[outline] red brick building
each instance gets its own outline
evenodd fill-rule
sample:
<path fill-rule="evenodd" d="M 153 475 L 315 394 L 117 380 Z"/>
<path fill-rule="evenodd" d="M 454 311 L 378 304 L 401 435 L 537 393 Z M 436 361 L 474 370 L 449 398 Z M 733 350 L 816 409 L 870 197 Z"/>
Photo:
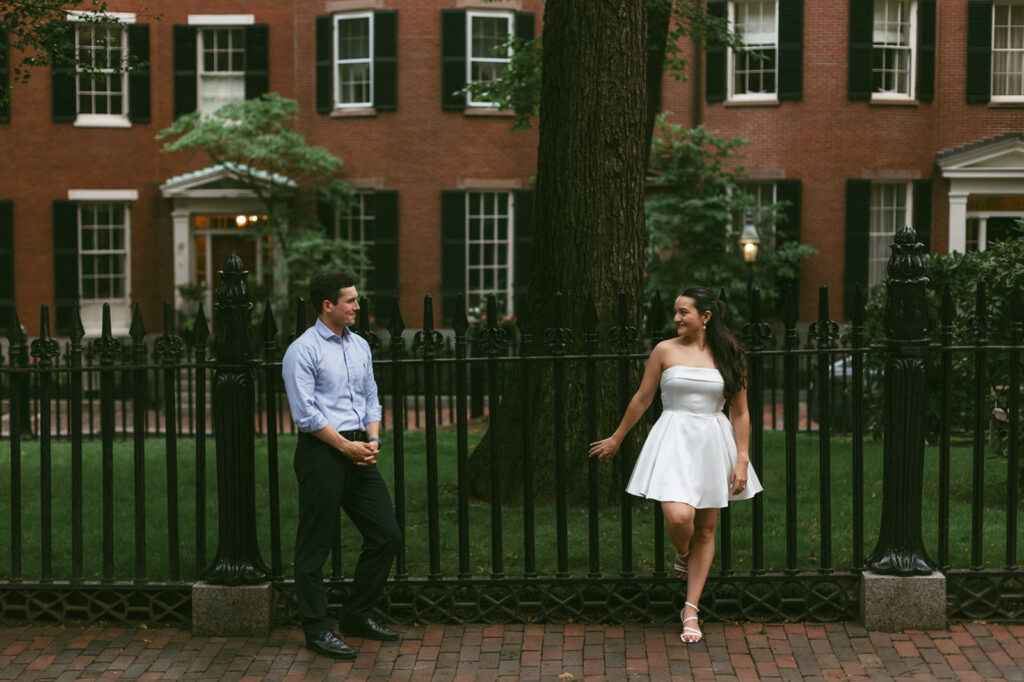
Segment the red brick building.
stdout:
<path fill-rule="evenodd" d="M 302 0 L 263 2 L 181 0 L 175 3 L 111 1 L 121 26 L 78 25 L 78 50 L 98 60 L 136 55 L 149 62 L 148 70 L 97 80 L 77 77 L 73 66 L 36 70 L 29 85 L 17 87 L 0 123 L 0 321 L 13 304 L 34 335 L 40 301 L 56 304 L 60 327 L 77 299 L 88 334 L 97 333 L 101 303 L 111 302 L 116 333 L 126 332 L 131 304 L 141 302 L 151 328 L 161 301 L 180 298 L 178 286 L 212 281 L 226 254 L 237 249 L 258 281 L 268 266 L 261 246 L 244 236 L 249 217 L 259 220 L 258 203 L 204 158 L 162 153 L 154 135 L 182 113 L 273 90 L 300 103 L 299 131 L 344 159 L 344 174 L 362 193 L 350 215 L 322 217 L 334 234 L 371 243 L 373 269 L 365 273 L 368 289 L 380 294 L 398 293 L 407 325 L 418 326 L 423 293 L 450 299 L 461 291 L 473 305 L 489 292 L 497 293 L 509 313 L 526 278 L 531 226 L 529 179 L 536 169 L 536 132 L 510 132 L 510 117 L 455 92 L 469 79 L 486 79 L 503 67 L 490 48 L 509 34 L 540 35 L 542 0 Z M 979 248 L 1004 235 L 1024 206 L 1024 0 L 709 0 L 708 12 L 729 18 L 751 49 L 746 55 L 720 46 L 688 50 L 692 79 L 685 84 L 666 77 L 663 103 L 675 121 L 750 139 L 745 160 L 758 201 L 789 199 L 791 219 L 778 238 L 797 238 L 820 251 L 802 267 L 802 318 L 812 318 L 817 284 L 830 284 L 834 311 L 841 311 L 844 289 L 881 280 L 891 234 L 899 224 L 912 223 L 936 252 Z M 0 64 L 0 75 L 9 73 L 16 56 Z"/>

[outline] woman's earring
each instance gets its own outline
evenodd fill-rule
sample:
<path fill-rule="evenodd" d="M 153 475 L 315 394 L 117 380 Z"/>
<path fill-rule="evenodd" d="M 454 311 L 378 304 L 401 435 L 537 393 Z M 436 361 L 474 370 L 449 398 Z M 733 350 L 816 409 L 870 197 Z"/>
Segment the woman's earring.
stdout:
<path fill-rule="evenodd" d="M 705 331 L 707 327 L 707 323 L 705 321 L 703 324 L 703 328 Z"/>

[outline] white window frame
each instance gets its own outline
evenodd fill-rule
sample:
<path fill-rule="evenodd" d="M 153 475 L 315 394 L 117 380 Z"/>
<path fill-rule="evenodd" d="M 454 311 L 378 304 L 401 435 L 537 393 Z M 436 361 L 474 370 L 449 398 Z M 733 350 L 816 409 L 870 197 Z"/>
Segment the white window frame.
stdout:
<path fill-rule="evenodd" d="M 373 11 L 365 12 L 347 12 L 334 14 L 332 25 L 332 69 L 334 109 L 351 109 L 372 107 L 374 103 L 374 69 L 375 47 L 374 36 L 375 28 Z M 341 21 L 351 21 L 365 19 L 368 23 L 368 34 L 369 52 L 367 58 L 351 59 L 340 59 L 338 46 L 339 26 Z M 368 90 L 369 96 L 365 101 L 345 103 L 341 101 L 342 86 L 341 79 L 341 65 L 364 63 L 368 64 L 369 84 Z"/>
<path fill-rule="evenodd" d="M 204 79 L 233 78 L 241 79 L 243 90 L 241 99 L 231 101 L 244 101 L 244 82 L 245 72 L 244 63 L 245 59 L 244 28 L 240 25 L 205 25 L 197 27 L 197 38 L 196 42 L 197 56 L 197 106 L 204 115 L 209 115 L 215 112 L 202 110 Z M 207 32 L 222 30 L 229 31 L 229 37 L 231 31 L 239 31 L 243 45 L 241 49 L 243 65 L 242 71 L 205 71 L 205 54 L 206 48 Z M 233 44 L 233 40 L 231 46 L 228 50 L 229 53 L 240 51 Z"/>
<path fill-rule="evenodd" d="M 875 16 L 873 12 L 872 23 L 872 101 L 911 101 L 916 99 L 917 45 L 918 23 L 917 0 L 874 0 L 874 7 L 876 11 L 880 3 L 892 2 L 907 5 L 907 21 L 909 25 L 908 46 L 891 45 L 887 43 L 875 42 Z M 906 92 L 875 90 L 874 82 L 876 71 L 874 64 L 876 50 L 899 49 L 909 53 L 909 57 Z"/>
<path fill-rule="evenodd" d="M 728 86 L 728 97 L 729 101 L 746 102 L 767 102 L 778 101 L 779 55 L 779 13 L 778 0 L 774 0 L 773 4 L 774 20 L 774 39 L 772 43 L 757 43 L 757 49 L 773 49 L 775 53 L 774 66 L 774 92 L 742 93 L 736 93 L 736 72 L 738 56 L 735 50 L 730 47 L 727 51 L 728 57 L 727 76 Z M 754 3 L 762 0 L 731 0 L 728 4 L 728 18 L 731 30 L 735 30 L 736 24 L 737 5 Z"/>
<path fill-rule="evenodd" d="M 992 49 L 991 74 L 990 86 L 991 90 L 990 102 L 1010 102 L 1017 103 L 1024 102 L 1024 46 L 1017 48 L 997 48 L 996 23 L 999 8 L 1004 7 L 1010 11 L 1011 15 L 1016 14 L 1024 25 L 1024 0 L 995 0 L 993 7 L 993 20 L 991 40 Z M 997 94 L 996 81 L 997 76 L 996 67 L 996 61 L 997 53 L 1007 53 L 1009 57 L 1016 56 L 1017 75 L 1020 82 L 1020 94 Z M 1007 70 L 1007 74 L 1013 73 Z"/>
<path fill-rule="evenodd" d="M 109 303 L 112 309 L 119 306 L 127 306 L 131 298 L 131 229 L 130 202 L 114 200 L 107 201 L 97 200 L 79 202 L 77 209 L 77 241 L 79 274 L 78 279 L 78 293 L 83 306 L 101 306 L 105 303 Z M 122 249 L 102 249 L 96 248 L 86 251 L 83 246 L 83 209 L 93 210 L 102 205 L 113 207 L 118 206 L 123 210 L 124 216 L 123 226 L 124 234 L 124 245 Z M 86 277 L 84 263 L 85 257 L 95 257 L 105 255 L 124 255 L 124 271 L 123 275 L 124 295 L 120 297 L 104 297 L 86 298 L 84 288 Z M 109 229 L 110 225 L 104 226 Z"/>
<path fill-rule="evenodd" d="M 128 62 L 128 40 L 126 24 L 133 23 L 134 15 L 130 15 L 133 22 L 126 21 L 121 15 L 112 13 L 100 15 L 112 20 L 108 23 L 83 23 L 83 25 L 95 28 L 103 27 L 108 30 L 121 30 L 121 74 L 115 74 L 112 68 L 99 70 L 111 73 L 110 78 L 120 77 L 121 85 L 121 114 L 105 114 L 83 113 L 80 110 L 81 93 L 80 80 L 83 76 L 83 72 L 77 68 L 77 58 L 81 50 L 79 43 L 79 31 L 77 25 L 74 29 L 74 39 L 76 60 L 75 85 L 75 96 L 76 118 L 73 125 L 83 127 L 100 127 L 123 128 L 132 127 L 128 115 L 129 98 L 127 66 Z M 82 22 L 83 12 L 69 17 L 72 21 Z"/>
<path fill-rule="evenodd" d="M 372 190 L 357 191 L 351 204 L 348 213 L 342 213 L 335 211 L 335 220 L 333 234 L 334 239 L 342 239 L 354 244 L 362 245 L 367 250 L 374 245 L 375 241 L 366 237 L 371 225 L 375 223 L 376 216 L 366 212 L 366 199 L 372 195 Z M 362 265 L 354 268 L 354 274 L 362 281 L 367 283 L 371 281 L 375 265 L 371 257 Z M 368 288 L 361 293 L 367 296 L 373 295 L 377 292 Z"/>
<path fill-rule="evenodd" d="M 486 299 L 488 294 L 493 293 L 498 297 L 498 315 L 506 317 L 513 315 L 513 301 L 515 264 L 515 237 L 514 233 L 515 217 L 514 192 L 510 190 L 467 190 L 465 194 L 465 271 L 465 287 L 467 304 L 471 307 L 479 306 L 481 315 L 486 312 Z M 471 221 L 489 216 L 498 220 L 502 217 L 500 213 L 489 214 L 485 213 L 475 214 L 471 213 L 471 196 L 476 194 L 484 196 L 493 194 L 496 202 L 499 195 L 504 195 L 507 199 L 507 213 L 504 217 L 507 222 L 506 239 L 499 239 L 497 229 L 493 239 L 471 239 Z M 473 266 L 472 249 L 479 246 L 489 246 L 497 250 L 503 243 L 506 248 L 506 284 L 504 288 L 484 286 L 485 271 L 497 272 L 501 269 L 497 262 L 497 255 L 495 252 L 495 264 L 489 265 L 482 263 Z M 481 275 L 481 285 L 476 288 L 471 287 L 471 271 L 479 271 Z M 504 308 L 501 307 L 501 296 L 504 296 Z M 479 296 L 479 301 L 474 301 L 473 296 Z M 482 207 L 484 199 L 480 200 Z"/>
<path fill-rule="evenodd" d="M 483 81 L 473 81 L 473 67 L 475 63 L 502 63 L 507 67 L 513 55 L 511 46 L 505 58 L 492 56 L 480 57 L 474 57 L 472 53 L 473 27 L 474 19 L 493 19 L 498 18 L 506 20 L 508 28 L 507 37 L 515 36 L 515 16 L 513 12 L 505 11 L 467 11 L 466 18 L 466 84 Z M 485 108 L 494 107 L 496 103 L 492 101 L 474 100 L 472 94 L 467 94 L 467 107 L 481 107 Z"/>
<path fill-rule="evenodd" d="M 889 244 L 891 244 L 897 230 L 904 225 L 911 225 L 913 221 L 913 183 L 909 181 L 883 181 L 871 181 L 868 239 L 868 285 L 869 289 L 884 281 L 886 276 L 886 268 L 889 258 Z M 884 191 L 885 187 L 895 190 L 903 189 L 904 205 L 901 213 L 897 214 L 892 210 L 899 207 L 897 202 L 887 202 L 888 197 L 882 197 L 884 204 L 879 204 L 876 190 Z M 890 225 L 880 225 L 877 216 L 884 211 L 893 212 Z"/>

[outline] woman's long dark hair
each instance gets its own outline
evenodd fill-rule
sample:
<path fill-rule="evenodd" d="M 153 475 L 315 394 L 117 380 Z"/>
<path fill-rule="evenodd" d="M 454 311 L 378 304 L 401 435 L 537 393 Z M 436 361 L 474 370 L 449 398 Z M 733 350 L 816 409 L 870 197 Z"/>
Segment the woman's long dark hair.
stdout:
<path fill-rule="evenodd" d="M 730 403 L 733 397 L 746 387 L 746 365 L 743 351 L 729 327 L 730 315 L 726 303 L 718 299 L 710 289 L 700 286 L 692 286 L 684 290 L 680 295 L 693 299 L 699 316 L 706 311 L 711 311 L 711 317 L 705 327 L 706 338 L 715 363 L 723 378 L 726 404 Z"/>

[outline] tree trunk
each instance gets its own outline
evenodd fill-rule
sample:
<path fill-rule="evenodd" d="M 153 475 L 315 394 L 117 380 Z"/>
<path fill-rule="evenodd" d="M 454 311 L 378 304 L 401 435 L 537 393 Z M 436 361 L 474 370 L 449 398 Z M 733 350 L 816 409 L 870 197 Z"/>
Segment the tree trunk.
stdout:
<path fill-rule="evenodd" d="M 641 328 L 644 228 L 645 127 L 647 101 L 646 4 L 643 0 L 548 0 L 544 14 L 542 76 L 532 272 L 526 309 L 517 311 L 534 338 L 534 354 L 546 354 L 544 329 L 556 327 L 556 292 L 563 293 L 564 326 L 575 335 L 569 353 L 582 353 L 584 315 L 592 296 L 599 320 L 599 352 L 608 352 L 609 328 L 618 324 L 618 291 L 624 291 L 628 324 Z M 558 476 L 556 435 L 563 433 L 564 477 L 570 503 L 583 502 L 587 495 L 588 430 L 586 384 L 581 362 L 567 362 L 564 375 L 556 384 L 554 363 L 546 360 L 529 368 L 532 396 L 526 396 L 518 377 L 510 377 L 499 409 L 493 408 L 491 428 L 469 460 L 472 493 L 491 499 L 491 447 L 497 447 L 502 502 L 523 498 L 524 475 L 531 476 L 536 499 L 553 500 Z M 605 359 L 597 376 L 597 436 L 609 436 L 624 412 L 616 367 Z M 618 500 L 642 436 L 638 427 L 620 455 L 622 462 L 600 464 L 599 498 L 606 504 Z M 638 385 L 638 363 L 634 363 L 627 382 L 630 394 Z M 564 412 L 556 415 L 556 394 L 563 389 Z M 531 450 L 532 471 L 524 471 L 524 448 Z"/>

